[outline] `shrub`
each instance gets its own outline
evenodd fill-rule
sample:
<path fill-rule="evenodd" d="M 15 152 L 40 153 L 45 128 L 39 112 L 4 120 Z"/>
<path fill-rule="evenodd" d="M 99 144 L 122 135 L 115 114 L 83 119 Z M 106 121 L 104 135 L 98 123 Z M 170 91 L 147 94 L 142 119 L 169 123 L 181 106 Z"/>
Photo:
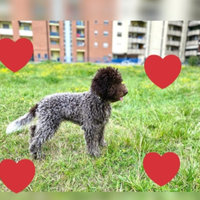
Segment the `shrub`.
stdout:
<path fill-rule="evenodd" d="M 199 57 L 195 56 L 191 56 L 188 60 L 188 64 L 191 66 L 197 66 L 199 63 Z"/>

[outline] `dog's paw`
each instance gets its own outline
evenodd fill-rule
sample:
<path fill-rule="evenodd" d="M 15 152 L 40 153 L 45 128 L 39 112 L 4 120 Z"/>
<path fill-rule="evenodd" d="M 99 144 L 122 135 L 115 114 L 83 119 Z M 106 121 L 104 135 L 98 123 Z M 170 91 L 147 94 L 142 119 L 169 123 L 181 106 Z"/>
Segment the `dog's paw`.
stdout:
<path fill-rule="evenodd" d="M 102 141 L 100 141 L 99 145 L 102 147 L 106 147 L 107 146 L 107 142 L 104 140 Z"/>
<path fill-rule="evenodd" d="M 99 150 L 93 150 L 95 149 L 91 150 L 88 151 L 91 156 L 94 157 L 100 157 L 101 154 Z"/>

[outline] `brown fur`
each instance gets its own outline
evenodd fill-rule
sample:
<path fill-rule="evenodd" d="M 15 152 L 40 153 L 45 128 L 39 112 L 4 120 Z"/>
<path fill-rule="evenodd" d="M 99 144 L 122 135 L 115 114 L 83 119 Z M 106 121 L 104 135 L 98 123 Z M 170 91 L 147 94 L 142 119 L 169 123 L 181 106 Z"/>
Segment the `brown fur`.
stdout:
<path fill-rule="evenodd" d="M 93 79 L 92 81 L 91 90 L 93 91 L 104 100 L 112 102 L 115 102 L 121 100 L 119 99 L 128 93 L 128 92 L 125 85 L 123 84 L 122 83 L 123 80 L 120 73 L 119 74 L 118 69 L 115 69 L 111 67 L 106 67 L 108 68 L 103 68 L 99 70 L 98 71 L 96 75 Z"/>
<path fill-rule="evenodd" d="M 36 117 L 36 112 L 38 105 L 37 104 L 29 110 L 29 113 L 32 114 L 33 117 Z"/>

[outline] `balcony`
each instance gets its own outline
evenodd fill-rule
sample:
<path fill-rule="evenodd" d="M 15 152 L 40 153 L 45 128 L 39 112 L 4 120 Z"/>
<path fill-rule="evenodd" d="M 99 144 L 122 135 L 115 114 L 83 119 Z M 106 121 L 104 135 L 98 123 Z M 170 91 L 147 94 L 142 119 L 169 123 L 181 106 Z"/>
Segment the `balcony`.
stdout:
<path fill-rule="evenodd" d="M 185 52 L 185 56 L 196 56 L 197 54 L 197 50 L 193 50 L 191 51 L 187 51 Z"/>
<path fill-rule="evenodd" d="M 174 46 L 178 46 L 179 48 L 180 44 L 180 41 L 176 41 L 168 40 L 167 43 L 167 45 Z"/>
<path fill-rule="evenodd" d="M 171 50 L 167 50 L 166 53 L 166 55 L 174 55 L 179 56 L 179 51 L 177 50 L 175 51 Z"/>
<path fill-rule="evenodd" d="M 129 26 L 129 32 L 142 33 L 146 33 L 146 29 L 147 31 L 146 27 L 139 27 Z"/>
<path fill-rule="evenodd" d="M 190 27 L 200 25 L 200 21 L 190 21 L 188 25 Z"/>
<path fill-rule="evenodd" d="M 77 21 L 76 24 L 77 29 L 84 29 L 85 27 L 85 25 L 83 21 Z"/>
<path fill-rule="evenodd" d="M 32 37 L 33 35 L 33 34 L 32 30 L 19 30 L 19 35 L 21 36 Z"/>
<path fill-rule="evenodd" d="M 0 28 L 0 35 L 13 35 L 13 29 L 8 29 Z"/>
<path fill-rule="evenodd" d="M 193 31 L 188 31 L 188 36 L 197 35 L 199 35 L 200 34 L 200 30 L 191 30 Z"/>
<path fill-rule="evenodd" d="M 128 52 L 126 53 L 131 54 L 144 54 L 145 52 L 145 50 L 143 49 L 128 49 Z"/>
<path fill-rule="evenodd" d="M 77 43 L 77 47 L 84 47 L 85 46 L 85 42 L 78 41 Z"/>
<path fill-rule="evenodd" d="M 59 33 L 57 32 L 50 32 L 50 37 L 53 38 L 59 38 Z"/>
<path fill-rule="evenodd" d="M 83 34 L 77 34 L 77 40 L 85 40 L 85 35 Z"/>
<path fill-rule="evenodd" d="M 168 30 L 167 34 L 170 35 L 177 36 L 181 37 L 182 32 L 180 31 L 172 30 Z"/>
<path fill-rule="evenodd" d="M 59 21 L 49 21 L 49 24 L 52 25 L 59 25 Z"/>
<path fill-rule="evenodd" d="M 192 41 L 188 41 L 186 42 L 186 46 L 197 46 L 198 49 L 198 45 L 199 41 L 198 40 L 194 40 Z"/>
<path fill-rule="evenodd" d="M 146 40 L 145 38 L 129 38 L 128 41 L 128 43 L 136 43 L 145 44 Z"/>
<path fill-rule="evenodd" d="M 182 28 L 182 22 L 180 21 L 170 21 L 168 22 L 170 25 L 181 26 Z"/>

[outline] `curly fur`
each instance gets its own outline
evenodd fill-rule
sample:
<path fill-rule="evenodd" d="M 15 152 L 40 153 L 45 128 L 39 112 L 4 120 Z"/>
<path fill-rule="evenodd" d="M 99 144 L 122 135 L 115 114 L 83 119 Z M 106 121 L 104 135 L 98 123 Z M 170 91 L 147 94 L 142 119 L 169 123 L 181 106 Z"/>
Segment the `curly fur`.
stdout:
<path fill-rule="evenodd" d="M 47 96 L 35 105 L 27 114 L 11 123 L 7 129 L 7 133 L 10 133 L 18 129 L 31 122 L 35 117 L 39 118 L 37 124 L 30 127 L 30 136 L 31 136 L 29 149 L 34 158 L 42 158 L 41 150 L 42 144 L 53 137 L 61 122 L 66 121 L 64 120 L 70 121 L 81 126 L 84 131 L 84 134 L 89 154 L 93 156 L 99 156 L 100 154 L 99 146 L 105 146 L 104 134 L 105 126 L 108 122 L 111 112 L 111 107 L 110 103 L 121 100 L 128 92 L 125 85 L 123 84 L 121 75 L 118 70 L 110 67 L 99 69 L 92 81 L 90 91 L 81 93 L 59 93 Z"/>

